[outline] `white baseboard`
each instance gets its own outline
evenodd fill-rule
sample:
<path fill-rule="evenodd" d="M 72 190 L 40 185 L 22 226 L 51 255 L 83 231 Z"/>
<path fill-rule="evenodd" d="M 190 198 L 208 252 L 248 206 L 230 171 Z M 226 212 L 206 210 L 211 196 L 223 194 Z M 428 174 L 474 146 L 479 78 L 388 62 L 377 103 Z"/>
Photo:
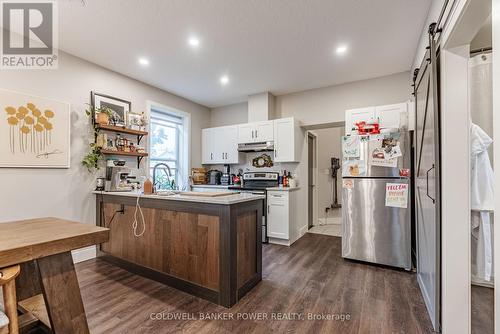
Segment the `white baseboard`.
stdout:
<path fill-rule="evenodd" d="M 342 223 L 342 218 L 340 217 L 331 217 L 327 218 L 318 218 L 317 226 L 318 225 L 341 225 Z"/>
<path fill-rule="evenodd" d="M 270 244 L 274 244 L 286 246 L 290 246 L 291 245 L 290 240 L 285 239 L 281 239 L 269 237 L 269 242 Z"/>
<path fill-rule="evenodd" d="M 96 246 L 90 246 L 88 247 L 79 249 L 72 251 L 73 262 L 76 263 L 82 262 L 96 257 Z"/>
<path fill-rule="evenodd" d="M 299 229 L 299 239 L 304 235 L 307 233 L 308 229 L 308 225 L 305 225 Z"/>

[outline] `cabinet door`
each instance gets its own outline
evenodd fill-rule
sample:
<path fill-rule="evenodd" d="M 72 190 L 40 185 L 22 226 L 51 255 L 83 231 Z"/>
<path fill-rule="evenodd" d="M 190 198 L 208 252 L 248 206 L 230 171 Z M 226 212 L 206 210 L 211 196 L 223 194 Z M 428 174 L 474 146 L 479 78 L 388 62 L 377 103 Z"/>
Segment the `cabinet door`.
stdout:
<path fill-rule="evenodd" d="M 289 239 L 289 221 L 288 206 L 288 202 L 284 194 L 274 194 L 270 192 L 268 195 L 268 215 L 267 219 L 268 227 L 268 236 L 274 238 Z"/>
<path fill-rule="evenodd" d="M 240 155 L 238 151 L 238 142 L 237 144 L 238 136 L 238 126 L 229 126 L 223 128 L 223 143 L 221 143 L 223 150 L 224 164 L 238 164 Z"/>
<path fill-rule="evenodd" d="M 381 128 L 394 128 L 398 129 L 402 124 L 402 117 L 407 117 L 407 103 L 398 104 L 383 106 L 376 107 L 375 113 L 375 117 L 379 119 L 379 123 Z"/>
<path fill-rule="evenodd" d="M 209 128 L 207 129 L 203 129 L 202 132 L 202 164 L 210 164 L 214 163 L 213 142 L 213 129 Z"/>
<path fill-rule="evenodd" d="M 253 123 L 249 123 L 247 124 L 243 124 L 238 126 L 238 138 L 237 142 L 238 144 L 251 143 L 255 141 L 255 132 Z"/>
<path fill-rule="evenodd" d="M 357 109 L 346 110 L 345 115 L 345 128 L 346 134 L 349 134 L 357 122 L 363 121 L 367 122 L 371 121 L 375 119 L 375 107 L 369 107 L 365 108 L 361 108 Z"/>
<path fill-rule="evenodd" d="M 290 118 L 285 119 L 281 119 L 275 120 L 274 128 L 275 162 L 291 162 L 295 161 L 295 146 L 294 121 Z"/>
<path fill-rule="evenodd" d="M 212 128 L 213 134 L 213 163 L 222 164 L 224 164 L 226 160 L 225 157 L 226 150 L 227 146 L 227 139 L 225 129 L 225 127 L 219 127 L 217 128 Z"/>
<path fill-rule="evenodd" d="M 272 121 L 265 121 L 261 122 L 255 123 L 254 130 L 255 141 L 258 142 L 262 142 L 273 141 L 274 139 L 274 122 Z"/>

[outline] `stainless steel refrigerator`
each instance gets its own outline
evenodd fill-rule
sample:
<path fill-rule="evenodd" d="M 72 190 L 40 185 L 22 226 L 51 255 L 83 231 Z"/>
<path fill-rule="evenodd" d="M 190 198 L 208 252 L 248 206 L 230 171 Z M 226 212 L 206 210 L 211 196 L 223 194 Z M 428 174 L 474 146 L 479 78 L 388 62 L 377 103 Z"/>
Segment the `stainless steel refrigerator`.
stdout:
<path fill-rule="evenodd" d="M 403 268 L 407 270 L 411 270 L 411 210 L 410 199 L 411 189 L 410 174 L 411 152 L 408 131 L 399 131 L 385 134 L 365 136 L 354 135 L 343 137 L 342 142 L 343 161 L 342 172 L 342 223 L 342 257 L 362 261 Z"/>

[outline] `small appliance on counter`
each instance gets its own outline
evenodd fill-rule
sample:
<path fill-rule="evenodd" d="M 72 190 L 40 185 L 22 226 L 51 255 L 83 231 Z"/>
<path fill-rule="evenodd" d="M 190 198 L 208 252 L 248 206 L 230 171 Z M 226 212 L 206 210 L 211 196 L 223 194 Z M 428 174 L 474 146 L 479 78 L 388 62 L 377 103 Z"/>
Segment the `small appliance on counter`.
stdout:
<path fill-rule="evenodd" d="M 106 179 L 104 177 L 100 177 L 96 179 L 96 191 L 104 191 L 105 189 L 105 183 Z"/>
<path fill-rule="evenodd" d="M 197 185 L 200 184 L 206 184 L 207 180 L 207 170 L 204 168 L 192 168 L 191 171 L 191 175 L 193 182 L 193 184 Z"/>
<path fill-rule="evenodd" d="M 130 172 L 129 168 L 122 165 L 123 164 L 118 165 L 112 160 L 107 160 L 106 174 L 105 191 L 119 191 L 128 192 L 133 190 L 133 188 L 128 181 Z"/>
<path fill-rule="evenodd" d="M 211 170 L 207 172 L 207 176 L 208 184 L 211 185 L 219 185 L 221 184 L 221 180 L 222 172 L 217 170 Z"/>
<path fill-rule="evenodd" d="M 230 165 L 226 165 L 228 164 L 224 165 L 224 172 L 222 173 L 221 180 L 221 185 L 227 186 L 233 184 L 233 180 L 234 174 L 231 174 L 230 171 Z"/>

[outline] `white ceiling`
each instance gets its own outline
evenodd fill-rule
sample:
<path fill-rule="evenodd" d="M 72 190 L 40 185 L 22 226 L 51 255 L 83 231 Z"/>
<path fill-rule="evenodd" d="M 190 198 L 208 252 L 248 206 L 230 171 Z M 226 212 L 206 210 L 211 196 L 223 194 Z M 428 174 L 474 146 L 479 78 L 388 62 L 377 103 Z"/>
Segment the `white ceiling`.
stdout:
<path fill-rule="evenodd" d="M 162 0 L 59 0 L 60 49 L 97 64 L 210 107 L 225 105 L 246 100 L 247 95 L 268 91 L 276 95 L 376 77 L 409 70 L 411 65 L 431 0 Z M 192 34 L 199 38 L 200 46 L 194 51 L 186 41 Z M 335 49 L 341 43 L 349 46 L 347 54 L 341 57 L 335 55 Z M 140 56 L 150 59 L 150 65 L 145 69 L 137 62 Z M 219 77 L 224 74 L 228 75 L 230 83 L 223 88 L 219 83 Z"/>

